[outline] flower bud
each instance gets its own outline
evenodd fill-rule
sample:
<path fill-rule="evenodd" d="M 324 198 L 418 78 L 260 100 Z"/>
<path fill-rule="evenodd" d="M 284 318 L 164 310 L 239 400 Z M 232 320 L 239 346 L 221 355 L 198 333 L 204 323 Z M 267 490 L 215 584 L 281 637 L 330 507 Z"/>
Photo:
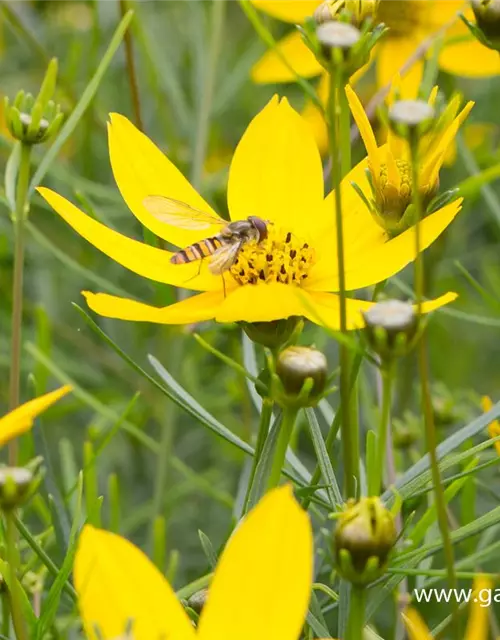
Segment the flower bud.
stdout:
<path fill-rule="evenodd" d="M 477 25 L 489 42 L 489 45 L 496 50 L 500 50 L 500 0 L 471 0 L 472 9 L 473 9 Z"/>
<path fill-rule="evenodd" d="M 240 323 L 247 336 L 254 342 L 262 345 L 271 349 L 283 348 L 295 335 L 300 335 L 303 327 L 303 320 L 297 316 L 292 316 L 288 318 L 269 322 Z"/>
<path fill-rule="evenodd" d="M 365 335 L 372 349 L 385 361 L 406 355 L 412 346 L 418 330 L 418 317 L 410 303 L 392 299 L 379 302 L 363 313 L 365 324 Z"/>
<path fill-rule="evenodd" d="M 331 49 L 340 49 L 347 52 L 352 47 L 360 40 L 361 34 L 357 28 L 347 23 L 338 21 L 332 21 L 319 25 L 316 32 L 318 39 L 321 44 L 327 51 Z M 327 53 L 324 54 L 329 57 Z"/>
<path fill-rule="evenodd" d="M 349 500 L 345 511 L 338 517 L 335 533 L 335 553 L 339 571 L 344 578 L 354 584 L 361 586 L 367 585 L 380 577 L 383 573 L 390 553 L 397 539 L 397 533 L 392 514 L 387 510 L 378 497 L 361 498 L 359 501 Z"/>
<path fill-rule="evenodd" d="M 276 373 L 281 383 L 286 399 L 292 402 L 297 402 L 302 406 L 312 406 L 325 389 L 327 380 L 327 360 L 323 353 L 316 349 L 307 347 L 295 346 L 286 349 L 279 354 L 276 364 Z"/>
<path fill-rule="evenodd" d="M 375 20 L 378 7 L 380 0 L 326 0 L 318 7 L 314 13 L 314 19 L 318 25 L 345 17 L 348 22 L 357 27 L 360 28 L 367 19 Z"/>
<path fill-rule="evenodd" d="M 35 99 L 31 94 L 19 91 L 11 105 L 9 98 L 5 97 L 5 118 L 7 126 L 12 136 L 26 145 L 32 145 L 44 142 L 55 135 L 62 124 L 63 116 L 59 106 L 54 103 L 51 98 L 54 92 L 57 75 L 57 60 L 53 59 L 49 64 L 47 71 L 38 95 Z"/>
<path fill-rule="evenodd" d="M 435 110 L 428 102 L 421 100 L 399 100 L 393 104 L 389 111 L 389 125 L 396 134 L 406 139 L 415 136 L 420 137 L 429 132 L 434 122 Z"/>
<path fill-rule="evenodd" d="M 33 485 L 33 474 L 29 469 L 21 467 L 2 467 L 0 470 L 0 507 L 5 510 L 12 509 L 24 503 L 29 496 Z"/>
<path fill-rule="evenodd" d="M 200 590 L 195 593 L 189 598 L 187 603 L 189 607 L 195 611 L 198 615 L 201 614 L 203 608 L 207 600 L 208 594 L 208 590 L 209 589 L 205 588 Z"/>

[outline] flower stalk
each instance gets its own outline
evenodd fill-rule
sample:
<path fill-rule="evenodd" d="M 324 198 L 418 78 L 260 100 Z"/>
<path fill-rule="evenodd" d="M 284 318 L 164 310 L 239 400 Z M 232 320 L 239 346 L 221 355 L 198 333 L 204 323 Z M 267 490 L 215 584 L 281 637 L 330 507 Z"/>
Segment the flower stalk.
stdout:
<path fill-rule="evenodd" d="M 365 621 L 366 597 L 366 587 L 355 585 L 351 585 L 349 610 L 347 626 L 346 640 L 363 640 L 363 632 Z"/>
<path fill-rule="evenodd" d="M 392 384 L 394 375 L 394 363 L 390 361 L 388 362 L 382 362 L 381 368 L 382 386 L 382 402 L 377 441 L 377 454 L 375 471 L 372 478 L 369 478 L 369 496 L 375 496 L 380 494 L 383 482 L 383 476 L 386 460 L 387 442 L 387 438 L 391 416 Z"/>
<path fill-rule="evenodd" d="M 283 409 L 283 416 L 272 464 L 267 487 L 268 491 L 278 486 L 285 461 L 287 448 L 292 435 L 299 410 L 297 406 L 290 406 Z"/>
<path fill-rule="evenodd" d="M 348 159 L 350 155 L 350 143 L 349 110 L 346 111 L 345 84 L 346 80 L 342 62 L 343 50 L 333 47 L 331 51 L 329 111 L 329 131 L 330 151 L 332 162 L 332 174 L 335 208 L 335 221 L 337 232 L 337 250 L 339 286 L 340 330 L 344 334 L 347 329 L 345 258 L 342 213 L 341 188 L 342 173 L 346 163 L 345 149 L 341 145 L 341 141 L 349 148 Z M 347 497 L 354 497 L 358 486 L 359 470 L 359 438 L 356 430 L 351 423 L 351 408 L 349 384 L 350 356 L 348 348 L 345 344 L 340 344 L 340 389 L 341 433 L 344 467 L 344 491 Z M 342 102 L 344 102 L 344 116 L 342 116 Z M 342 153 L 342 161 L 339 157 L 339 148 Z M 344 99 L 339 99 L 343 93 Z"/>
<path fill-rule="evenodd" d="M 27 197 L 30 175 L 31 144 L 20 142 L 21 150 L 19 169 L 16 191 L 16 206 L 13 218 L 15 242 L 14 247 L 14 272 L 12 290 L 11 343 L 10 375 L 9 386 L 9 409 L 13 410 L 19 405 L 20 395 L 21 360 L 23 301 L 24 262 L 25 246 L 25 229 Z M 18 441 L 14 439 L 9 444 L 9 465 L 16 466 L 18 455 Z"/>
<path fill-rule="evenodd" d="M 250 498 L 255 477 L 257 469 L 268 433 L 273 413 L 273 401 L 269 398 L 263 398 L 261 414 L 255 447 L 255 453 L 253 458 L 252 465 L 244 502 L 243 513 L 244 514 L 248 513 L 250 506 Z"/>
<path fill-rule="evenodd" d="M 5 509 L 4 514 L 5 518 L 6 546 L 6 553 L 10 571 L 10 583 L 9 587 L 10 603 L 10 610 L 14 629 L 17 640 L 28 640 L 24 616 L 22 610 L 19 590 L 20 586 L 17 577 L 19 562 L 17 543 L 17 532 L 15 524 L 15 517 L 13 509 Z"/>
<path fill-rule="evenodd" d="M 426 439 L 430 460 L 438 523 L 442 538 L 449 585 L 452 589 L 457 587 L 454 559 L 454 554 L 449 531 L 445 497 L 436 453 L 437 443 L 437 438 L 434 420 L 430 387 L 428 372 L 429 368 L 428 357 L 424 331 L 419 340 L 417 357 L 421 387 L 422 403 Z M 420 250 L 421 246 L 421 223 L 423 216 L 423 210 L 421 196 L 419 188 L 418 152 L 419 132 L 418 127 L 409 127 L 408 132 L 412 177 L 412 195 L 416 218 L 415 233 L 415 248 L 416 252 L 415 267 L 415 286 L 417 310 L 419 318 L 421 313 L 424 293 L 424 269 L 423 256 Z M 454 603 L 452 612 L 458 637 L 459 631 L 457 614 L 458 610 L 458 603 Z"/>

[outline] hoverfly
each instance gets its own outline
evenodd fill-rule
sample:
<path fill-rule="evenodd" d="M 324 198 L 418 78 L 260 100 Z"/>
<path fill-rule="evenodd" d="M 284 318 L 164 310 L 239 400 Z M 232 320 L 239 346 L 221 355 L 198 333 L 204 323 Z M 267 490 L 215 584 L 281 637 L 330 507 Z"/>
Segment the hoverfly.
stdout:
<path fill-rule="evenodd" d="M 228 223 L 208 213 L 199 210 L 181 201 L 158 195 L 149 195 L 142 201 L 146 209 L 159 221 L 182 229 L 201 230 L 216 225 L 221 227 L 220 232 L 212 236 L 188 246 L 176 252 L 171 258 L 171 264 L 184 264 L 200 260 L 210 256 L 209 269 L 212 274 L 221 275 L 232 267 L 236 261 L 240 250 L 244 245 L 252 241 L 259 243 L 267 238 L 268 233 L 267 222 L 256 216 L 250 216 L 245 220 L 240 220 Z"/>

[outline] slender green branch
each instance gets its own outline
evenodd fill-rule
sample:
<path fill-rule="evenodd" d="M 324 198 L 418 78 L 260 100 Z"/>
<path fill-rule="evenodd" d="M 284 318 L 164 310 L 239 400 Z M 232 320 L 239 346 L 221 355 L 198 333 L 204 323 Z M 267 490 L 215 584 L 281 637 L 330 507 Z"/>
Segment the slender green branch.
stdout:
<path fill-rule="evenodd" d="M 346 640 L 363 640 L 363 633 L 365 618 L 366 596 L 366 588 L 352 585 L 350 595 L 349 618 L 348 617 Z"/>
<path fill-rule="evenodd" d="M 382 384 L 382 405 L 380 415 L 380 419 L 377 442 L 377 456 L 375 473 L 373 478 L 369 480 L 370 488 L 369 495 L 380 495 L 383 482 L 383 474 L 386 467 L 386 459 L 387 437 L 390 422 L 392 389 L 393 369 L 392 363 L 383 363 L 381 368 Z"/>
<path fill-rule="evenodd" d="M 251 470 L 244 502 L 243 514 L 247 513 L 254 480 L 258 464 L 261 457 L 265 442 L 266 439 L 269 432 L 269 428 L 273 412 L 273 404 L 272 400 L 268 398 L 263 399 L 259 428 L 255 448 L 255 453 L 253 457 Z"/>
<path fill-rule="evenodd" d="M 21 143 L 21 153 L 16 192 L 16 208 L 13 218 L 15 239 L 14 252 L 14 271 L 12 291 L 11 349 L 9 392 L 9 405 L 10 411 L 19 405 L 20 397 L 21 355 L 23 300 L 24 258 L 26 210 L 28 185 L 29 187 L 31 146 Z M 17 463 L 18 449 L 17 440 L 12 440 L 9 444 L 9 464 L 14 467 Z"/>
<path fill-rule="evenodd" d="M 207 147 L 210 120 L 212 109 L 217 67 L 219 57 L 221 49 L 226 11 L 226 0 L 212 0 L 211 30 L 211 35 L 209 47 L 207 67 L 203 74 L 204 81 L 199 99 L 199 107 L 191 178 L 191 182 L 196 189 L 200 188 Z"/>
<path fill-rule="evenodd" d="M 283 467 L 285 463 L 286 452 L 293 430 L 298 413 L 298 409 L 289 407 L 284 409 L 282 421 L 274 455 L 272 466 L 268 482 L 268 490 L 276 487 L 279 483 Z"/>
<path fill-rule="evenodd" d="M 429 376 L 429 366 L 425 331 L 418 343 L 418 362 L 421 386 L 422 404 L 427 445 L 430 461 L 439 528 L 441 533 L 448 576 L 449 588 L 457 588 L 457 580 L 455 572 L 454 553 L 451 541 L 446 510 L 446 503 L 436 451 L 437 445 L 437 438 L 431 396 Z M 412 190 L 417 222 L 415 226 L 415 284 L 417 309 L 420 317 L 424 293 L 424 270 L 423 255 L 421 251 L 421 233 L 422 205 L 419 187 L 418 154 L 418 136 L 416 131 L 409 135 L 412 173 Z M 453 617 L 455 617 L 457 637 L 459 637 L 458 604 L 455 600 L 453 604 Z"/>
<path fill-rule="evenodd" d="M 144 130 L 141 109 L 138 84 L 134 58 L 134 54 L 131 31 L 127 30 L 124 35 L 124 39 L 126 62 L 127 71 L 134 115 L 135 125 L 142 131 Z M 119 6 L 122 21 L 124 19 L 128 11 L 127 0 L 119 0 Z"/>
<path fill-rule="evenodd" d="M 346 123 L 341 117 L 339 96 L 344 90 L 344 76 L 341 65 L 335 59 L 335 50 L 332 50 L 332 59 L 330 71 L 329 122 L 329 134 L 335 209 L 335 221 L 337 232 L 337 250 L 340 308 L 340 333 L 347 333 L 346 287 L 344 247 L 341 192 L 341 163 L 339 157 L 339 147 L 340 131 Z M 350 357 L 348 348 L 343 342 L 340 346 L 340 370 L 341 428 L 344 469 L 344 493 L 349 497 L 354 497 L 358 486 L 359 470 L 359 456 L 357 450 L 357 435 L 351 427 L 351 409 L 349 401 L 350 395 L 349 385 Z"/>
<path fill-rule="evenodd" d="M 6 550 L 9 567 L 10 579 L 9 591 L 10 597 L 10 608 L 13 625 L 17 640 L 28 640 L 24 616 L 23 615 L 19 590 L 21 588 L 17 578 L 17 574 L 19 566 L 19 561 L 17 543 L 17 534 L 14 517 L 14 513 L 10 510 L 5 510 L 6 542 Z"/>

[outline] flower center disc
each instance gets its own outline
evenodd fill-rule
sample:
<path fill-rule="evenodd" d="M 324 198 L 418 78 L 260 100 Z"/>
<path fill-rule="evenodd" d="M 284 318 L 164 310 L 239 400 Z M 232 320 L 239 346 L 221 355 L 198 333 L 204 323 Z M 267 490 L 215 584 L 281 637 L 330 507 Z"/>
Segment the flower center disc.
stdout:
<path fill-rule="evenodd" d="M 382 0 L 379 6 L 378 13 L 378 20 L 389 27 L 393 35 L 409 35 L 413 32 L 415 28 L 420 27 L 425 20 L 425 12 L 429 10 L 427 3 L 420 0 Z"/>
<path fill-rule="evenodd" d="M 268 237 L 258 243 L 254 241 L 245 244 L 241 249 L 235 262 L 229 271 L 236 281 L 241 285 L 276 282 L 284 284 L 300 285 L 307 279 L 309 270 L 315 262 L 314 250 L 307 243 L 288 232 L 277 228 L 272 225 L 268 225 Z"/>

